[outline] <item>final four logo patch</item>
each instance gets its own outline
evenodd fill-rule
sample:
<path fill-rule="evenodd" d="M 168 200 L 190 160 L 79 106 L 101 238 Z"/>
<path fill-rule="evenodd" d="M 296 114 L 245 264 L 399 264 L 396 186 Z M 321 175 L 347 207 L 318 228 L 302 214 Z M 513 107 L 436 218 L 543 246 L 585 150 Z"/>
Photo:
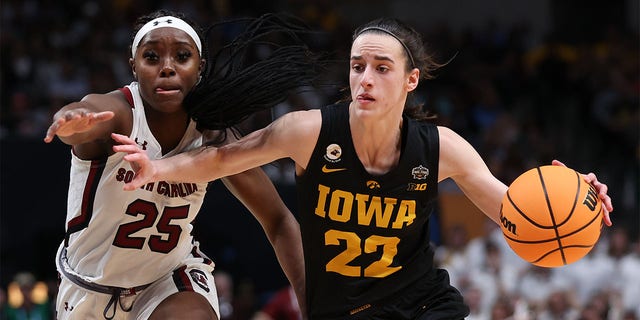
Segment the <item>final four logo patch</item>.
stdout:
<path fill-rule="evenodd" d="M 428 177 L 429 173 L 429 169 L 421 165 L 417 167 L 414 167 L 412 170 L 413 179 L 422 180 L 426 179 Z"/>

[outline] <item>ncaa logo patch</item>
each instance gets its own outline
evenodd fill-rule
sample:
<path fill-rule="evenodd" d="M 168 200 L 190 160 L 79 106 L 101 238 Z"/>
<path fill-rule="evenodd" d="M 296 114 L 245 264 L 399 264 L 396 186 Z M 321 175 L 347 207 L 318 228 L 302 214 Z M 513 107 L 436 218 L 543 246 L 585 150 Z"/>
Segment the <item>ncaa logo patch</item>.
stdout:
<path fill-rule="evenodd" d="M 429 173 L 429 169 L 421 165 L 417 167 L 415 167 L 413 168 L 411 174 L 412 172 L 413 179 L 422 180 L 426 179 L 428 177 Z"/>
<path fill-rule="evenodd" d="M 208 286 L 207 281 L 208 280 L 206 275 L 203 271 L 195 269 L 189 271 L 189 273 L 194 283 L 195 283 L 201 288 L 207 292 L 211 291 L 210 290 Z"/>
<path fill-rule="evenodd" d="M 340 159 L 342 152 L 341 147 L 337 144 L 330 144 L 326 149 L 326 153 L 324 157 L 327 161 L 334 163 L 338 162 L 342 159 Z"/>

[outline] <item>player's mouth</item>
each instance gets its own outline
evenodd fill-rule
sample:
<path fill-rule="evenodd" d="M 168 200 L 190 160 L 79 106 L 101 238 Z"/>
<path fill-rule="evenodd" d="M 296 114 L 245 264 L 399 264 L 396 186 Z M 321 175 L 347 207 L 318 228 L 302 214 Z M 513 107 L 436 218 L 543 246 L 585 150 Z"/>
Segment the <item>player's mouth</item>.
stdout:
<path fill-rule="evenodd" d="M 156 93 L 159 94 L 165 95 L 176 94 L 180 92 L 182 90 L 178 87 L 166 86 L 168 87 L 157 87 L 155 90 Z"/>
<path fill-rule="evenodd" d="M 357 101 L 362 103 L 365 102 L 372 102 L 376 100 L 370 95 L 365 93 L 357 96 Z"/>

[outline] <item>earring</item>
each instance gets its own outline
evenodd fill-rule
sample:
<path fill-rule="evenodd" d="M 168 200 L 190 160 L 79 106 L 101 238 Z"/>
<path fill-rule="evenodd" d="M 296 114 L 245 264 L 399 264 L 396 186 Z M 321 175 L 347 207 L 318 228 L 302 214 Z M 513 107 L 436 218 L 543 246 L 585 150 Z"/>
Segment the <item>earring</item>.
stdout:
<path fill-rule="evenodd" d="M 198 79 L 195 85 L 193 86 L 195 86 L 199 85 L 202 79 L 202 77 L 203 76 L 199 75 Z"/>

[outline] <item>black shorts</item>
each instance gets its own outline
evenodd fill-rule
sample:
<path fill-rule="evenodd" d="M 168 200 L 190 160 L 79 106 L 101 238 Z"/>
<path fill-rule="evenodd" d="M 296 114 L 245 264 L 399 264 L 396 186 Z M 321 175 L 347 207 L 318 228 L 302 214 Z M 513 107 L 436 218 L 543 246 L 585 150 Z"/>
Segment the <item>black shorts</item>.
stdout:
<path fill-rule="evenodd" d="M 419 281 L 405 291 L 400 296 L 369 312 L 363 312 L 358 315 L 357 319 L 372 319 L 387 320 L 391 319 L 398 320 L 402 319 L 411 320 L 456 320 L 463 319 L 469 315 L 469 308 L 464 302 L 461 294 L 457 289 L 450 285 L 449 276 L 445 270 L 438 269 L 432 277 L 423 281 Z"/>

